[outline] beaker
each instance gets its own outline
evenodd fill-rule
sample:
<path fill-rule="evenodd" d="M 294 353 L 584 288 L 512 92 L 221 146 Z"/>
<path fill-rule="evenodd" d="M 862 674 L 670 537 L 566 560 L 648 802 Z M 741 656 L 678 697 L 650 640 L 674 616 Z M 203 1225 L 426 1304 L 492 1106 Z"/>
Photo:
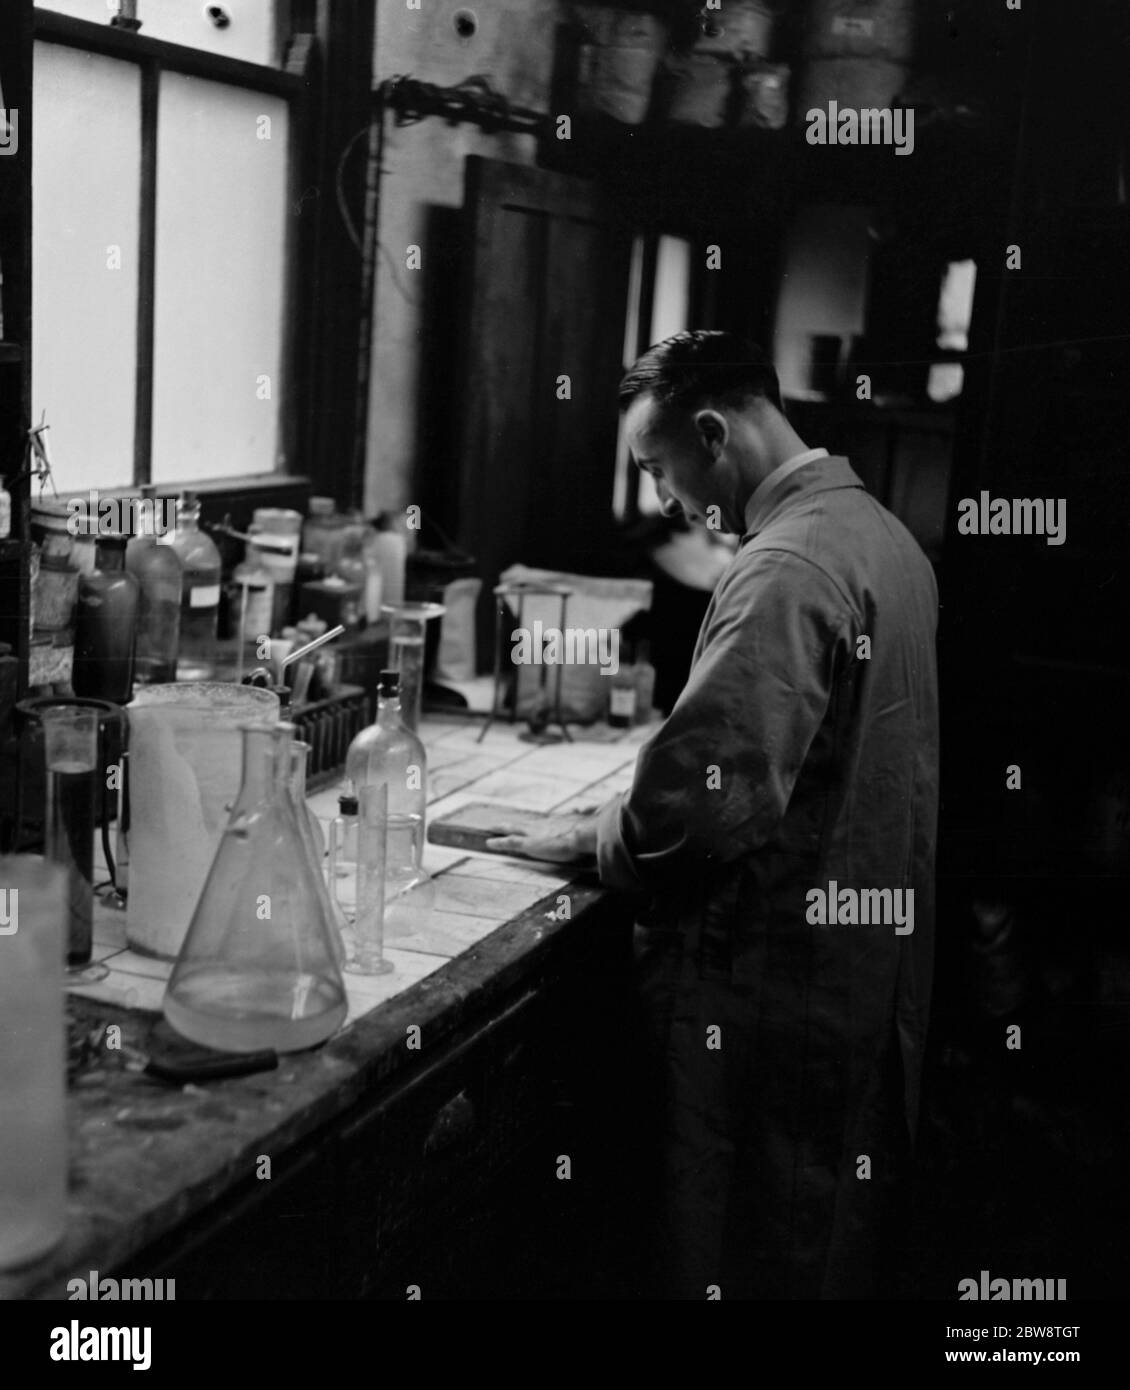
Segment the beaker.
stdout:
<path fill-rule="evenodd" d="M 240 790 L 166 990 L 163 1014 L 172 1027 L 190 1040 L 215 1049 L 238 1052 L 268 1049 L 288 1053 L 315 1046 L 333 1035 L 346 1016 L 347 1002 L 333 942 L 334 925 L 326 909 L 325 885 L 316 883 L 290 788 L 292 724 L 244 724 L 243 776 Z"/>
<path fill-rule="evenodd" d="M 99 743 L 99 721 L 97 709 L 72 705 L 47 707 L 40 712 L 47 783 L 45 840 L 45 858 L 62 866 L 68 877 L 68 902 L 66 956 L 68 981 L 74 982 L 77 976 L 90 983 L 107 976 L 107 968 L 91 965 L 93 914 L 93 859 L 96 807 L 100 796 Z"/>
<path fill-rule="evenodd" d="M 383 955 L 389 785 L 383 783 L 379 785 L 368 784 L 361 788 L 358 800 L 358 852 L 356 890 L 356 916 L 347 937 L 350 948 L 350 960 L 345 969 L 351 973 L 371 975 L 391 972 L 394 967 Z"/>
<path fill-rule="evenodd" d="M 400 675 L 401 719 L 407 728 L 414 732 L 418 729 L 422 705 L 425 670 L 425 653 L 426 631 L 428 621 L 444 614 L 445 605 L 429 602 L 382 605 L 382 610 L 389 618 L 390 627 L 389 640 L 390 660 Z"/>
<path fill-rule="evenodd" d="M 130 888 L 126 905 L 126 936 L 131 949 L 166 959 L 176 958 L 240 787 L 241 723 L 276 721 L 280 702 L 275 692 L 238 684 L 197 682 L 138 687 L 127 711 L 130 733 L 129 788 L 129 828 Z"/>
<path fill-rule="evenodd" d="M 65 1017 L 61 981 L 70 888 L 66 869 L 27 854 L 0 858 L 0 1166 L 0 1270 L 28 1263 L 57 1245 L 65 1233 L 67 1158 Z"/>

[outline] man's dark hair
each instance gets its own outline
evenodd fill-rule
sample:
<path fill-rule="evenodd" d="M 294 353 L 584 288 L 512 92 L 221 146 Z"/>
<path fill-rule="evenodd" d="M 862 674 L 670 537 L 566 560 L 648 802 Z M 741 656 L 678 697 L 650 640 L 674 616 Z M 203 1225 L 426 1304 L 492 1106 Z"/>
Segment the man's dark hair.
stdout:
<path fill-rule="evenodd" d="M 762 397 L 783 412 L 777 373 L 770 359 L 755 345 L 728 331 L 704 331 L 682 332 L 648 349 L 625 374 L 619 386 L 620 412 L 627 410 L 633 400 L 648 393 L 661 405 L 693 410 L 711 404 L 739 405 L 752 397 Z"/>

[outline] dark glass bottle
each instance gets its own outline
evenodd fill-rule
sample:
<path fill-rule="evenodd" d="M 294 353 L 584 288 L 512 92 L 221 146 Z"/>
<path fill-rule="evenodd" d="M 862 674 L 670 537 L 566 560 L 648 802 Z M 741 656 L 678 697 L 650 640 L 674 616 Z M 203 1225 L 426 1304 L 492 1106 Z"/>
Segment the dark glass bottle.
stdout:
<path fill-rule="evenodd" d="M 183 570 L 180 559 L 171 545 L 159 543 L 154 535 L 137 535 L 129 543 L 126 550 L 126 568 L 139 582 L 139 596 L 134 671 L 134 679 L 137 684 L 162 684 L 175 682 L 176 676 L 181 607 Z"/>
<path fill-rule="evenodd" d="M 126 703 L 131 697 L 133 664 L 139 596 L 138 580 L 124 568 L 127 536 L 119 532 L 98 535 L 95 571 L 80 577 L 77 602 L 72 686 L 77 696 Z"/>

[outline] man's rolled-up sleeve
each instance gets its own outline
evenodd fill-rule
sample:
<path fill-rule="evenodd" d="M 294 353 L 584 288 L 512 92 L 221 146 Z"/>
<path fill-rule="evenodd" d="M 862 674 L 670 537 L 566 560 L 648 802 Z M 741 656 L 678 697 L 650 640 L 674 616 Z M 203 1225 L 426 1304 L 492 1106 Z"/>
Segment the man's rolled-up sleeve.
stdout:
<path fill-rule="evenodd" d="M 601 880 L 609 886 L 648 893 L 675 887 L 690 868 L 709 860 L 726 863 L 763 845 L 781 821 L 801 767 L 828 708 L 837 667 L 851 652 L 851 616 L 839 591 L 816 566 L 790 553 L 766 551 L 738 559 L 723 580 L 706 620 L 699 657 L 670 716 L 640 753 L 631 790 L 603 808 L 597 825 L 597 854 Z"/>

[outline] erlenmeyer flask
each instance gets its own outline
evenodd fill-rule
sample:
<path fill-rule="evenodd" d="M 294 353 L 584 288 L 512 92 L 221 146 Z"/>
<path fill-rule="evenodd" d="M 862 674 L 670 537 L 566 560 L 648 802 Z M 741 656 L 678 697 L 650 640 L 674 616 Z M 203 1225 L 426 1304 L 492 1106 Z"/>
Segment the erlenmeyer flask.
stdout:
<path fill-rule="evenodd" d="M 333 943 L 334 926 L 327 912 L 324 883 L 319 892 L 290 788 L 292 724 L 240 726 L 244 741 L 243 774 L 239 794 L 190 924 L 164 998 L 164 1016 L 175 1029 L 190 1040 L 216 1049 L 240 1052 L 270 1048 L 284 1053 L 314 1046 L 333 1034 L 347 1015 L 346 997 Z"/>

